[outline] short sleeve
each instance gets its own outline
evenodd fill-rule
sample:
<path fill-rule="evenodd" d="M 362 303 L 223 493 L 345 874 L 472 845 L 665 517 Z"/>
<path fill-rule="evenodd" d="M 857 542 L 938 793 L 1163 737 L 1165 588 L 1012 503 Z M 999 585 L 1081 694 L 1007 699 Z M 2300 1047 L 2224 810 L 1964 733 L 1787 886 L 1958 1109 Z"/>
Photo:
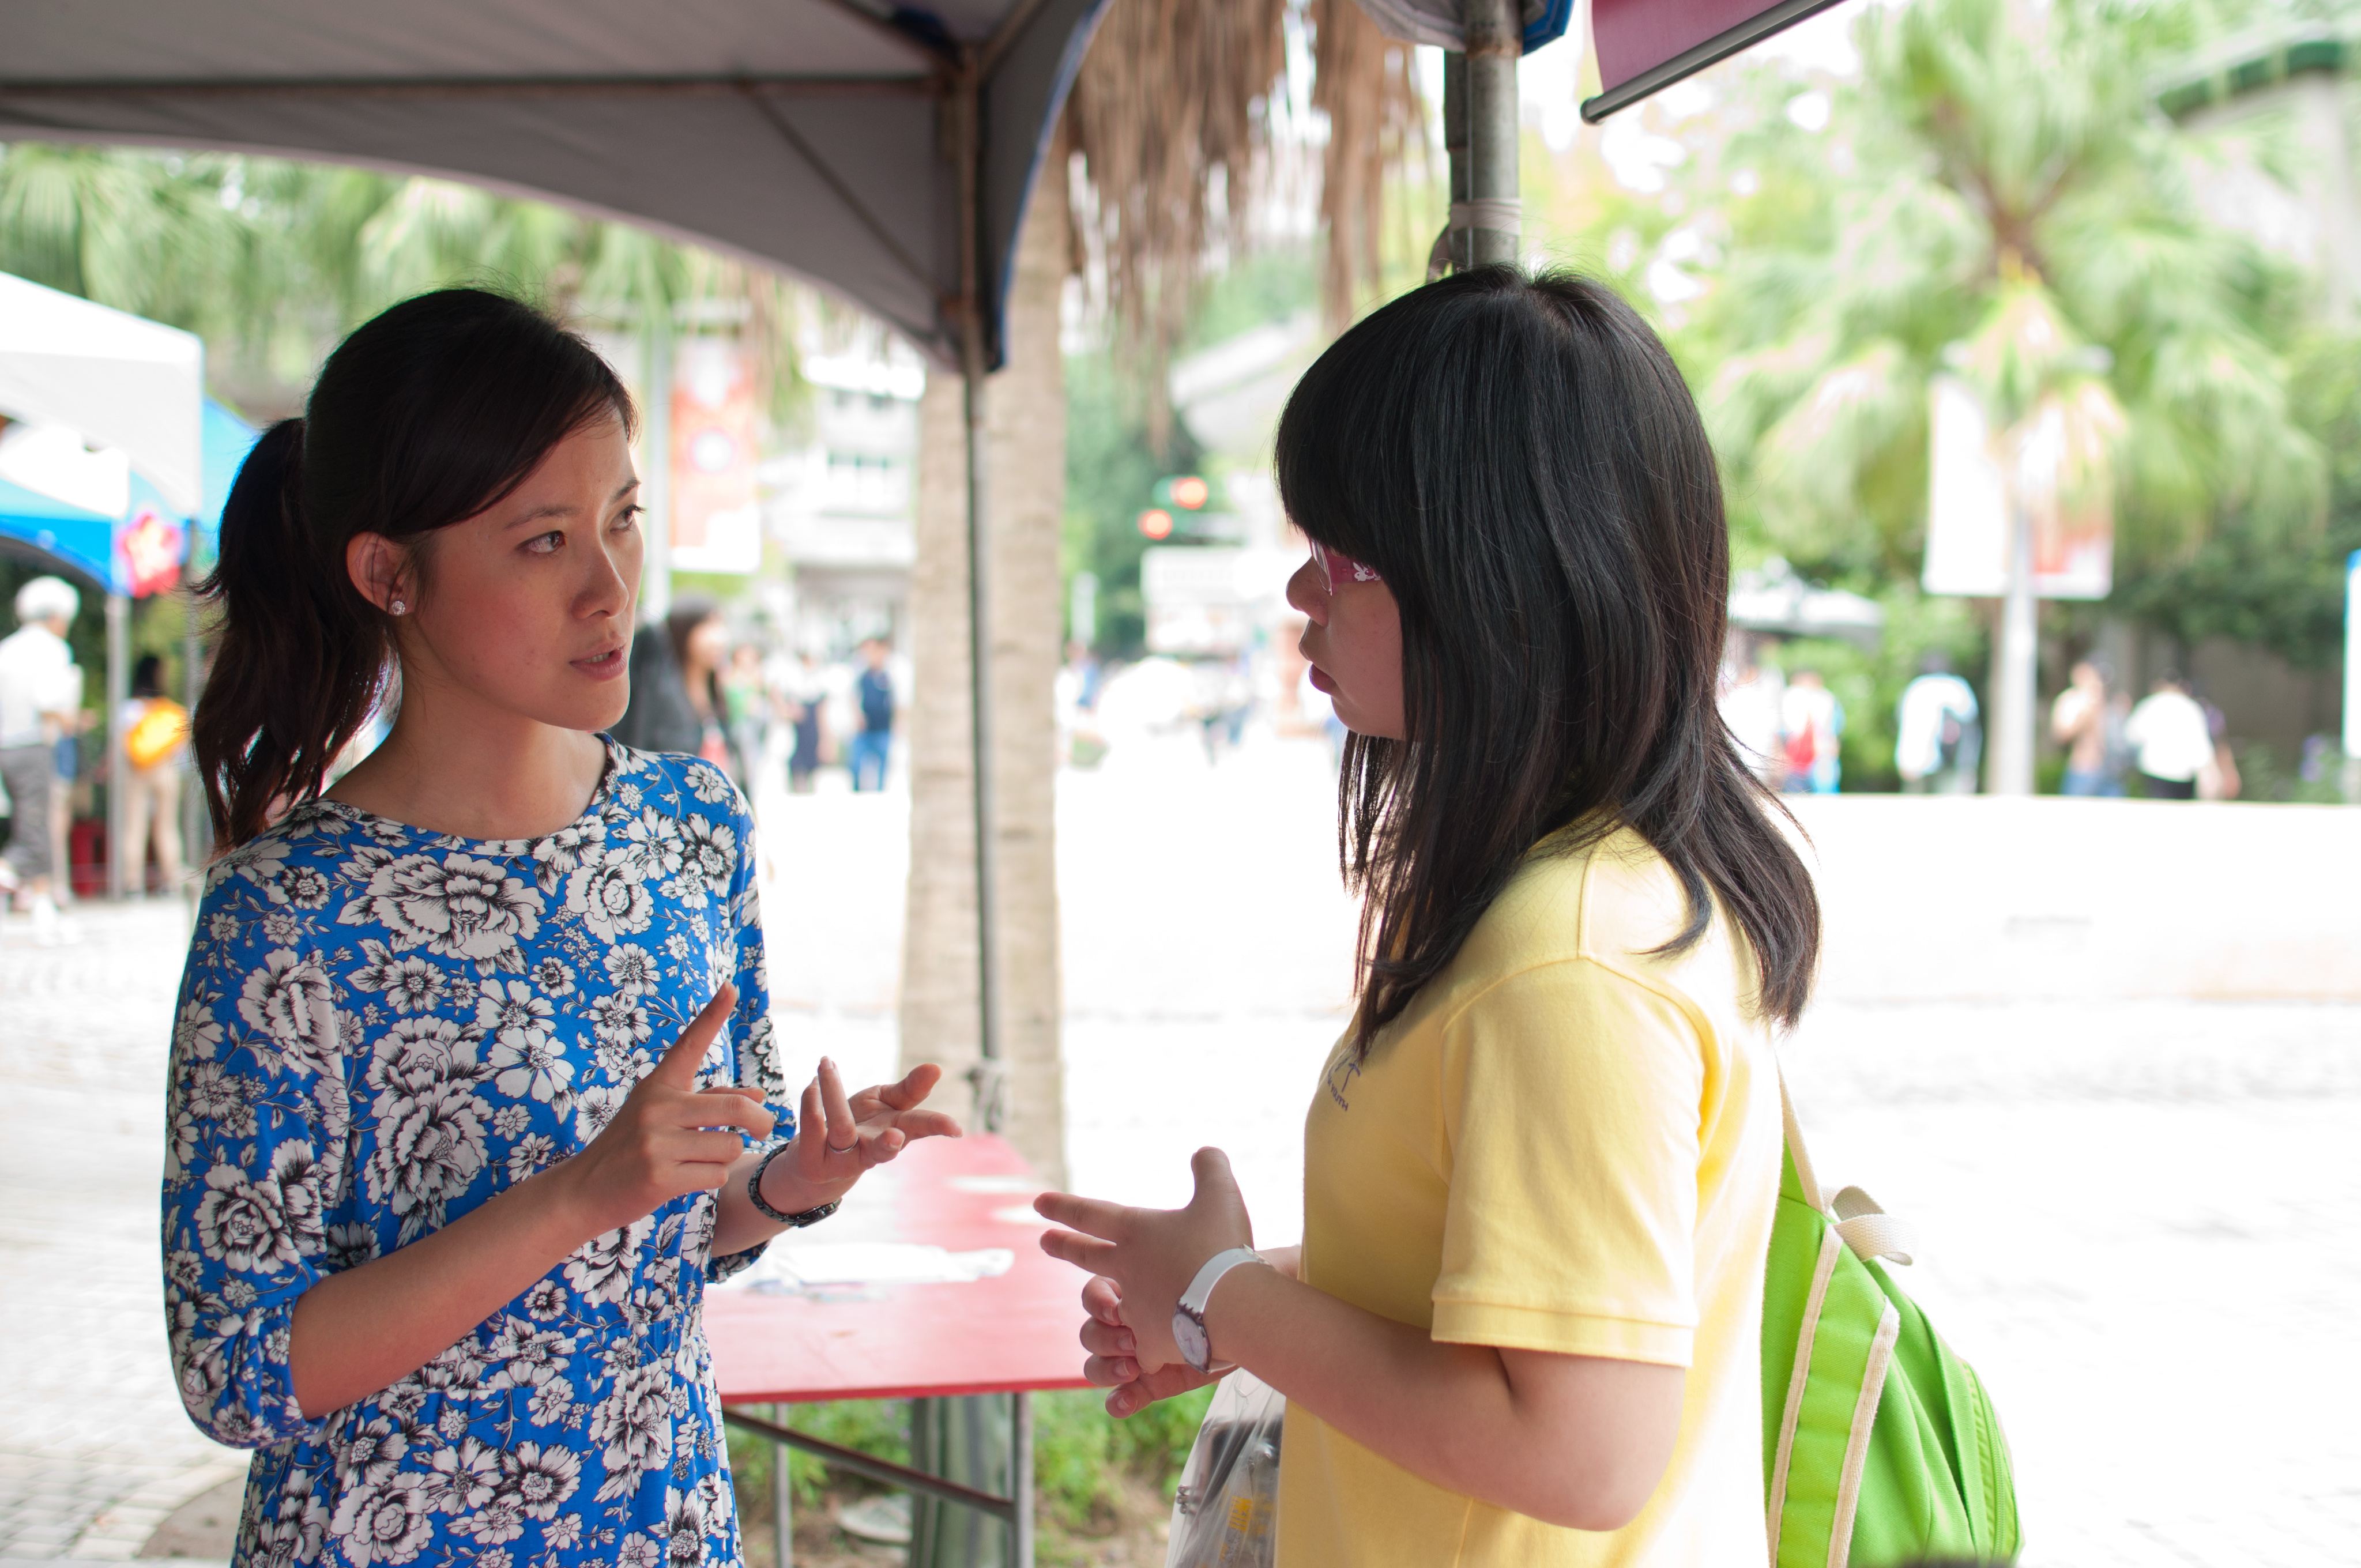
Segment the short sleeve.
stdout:
<path fill-rule="evenodd" d="M 774 1142 L 792 1139 L 796 1128 L 796 1109 L 785 1085 L 774 1028 L 767 981 L 767 964 L 759 901 L 759 858 L 754 842 L 754 823 L 741 796 L 732 827 L 737 839 L 737 860 L 727 896 L 725 915 L 735 947 L 735 970 L 730 978 L 739 992 L 730 1027 L 741 1085 L 760 1086 L 765 1103 L 777 1119 L 773 1135 Z M 707 1267 L 708 1281 L 718 1283 L 749 1266 L 761 1256 L 767 1244 L 709 1259 Z"/>
<path fill-rule="evenodd" d="M 1441 1269 L 1433 1291 L 1433 1336 L 1438 1340 L 1687 1366 L 1697 1320 L 1695 1260 L 1705 1066 L 1700 1026 L 1678 1000 L 1592 961 L 1576 958 L 1513 974 L 1475 999 L 1446 1026 L 1440 1087 L 1451 1163 Z"/>
<path fill-rule="evenodd" d="M 176 1020 L 169 1093 L 161 1230 L 170 1348 L 182 1398 L 192 1422 L 220 1443 L 253 1449 L 316 1431 L 293 1390 L 290 1357 L 293 1304 L 325 1274 L 326 1217 L 336 1201 L 350 1115 L 330 981 L 319 953 L 274 944 L 241 894 L 247 889 L 234 859 L 216 872 L 200 909 Z"/>

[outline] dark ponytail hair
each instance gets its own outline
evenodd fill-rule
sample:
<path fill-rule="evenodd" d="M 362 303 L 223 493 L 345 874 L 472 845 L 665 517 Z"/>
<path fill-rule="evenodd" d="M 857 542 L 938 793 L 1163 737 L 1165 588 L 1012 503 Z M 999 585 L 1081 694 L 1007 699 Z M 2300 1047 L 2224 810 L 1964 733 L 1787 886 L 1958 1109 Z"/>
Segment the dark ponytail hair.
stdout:
<path fill-rule="evenodd" d="M 1747 768 L 1718 710 L 1718 678 L 1728 610 L 1728 536 L 1716 464 L 1693 401 L 1672 358 L 1637 313 L 1605 287 L 1565 273 L 1533 277 L 1499 266 L 1457 275 L 1404 295 L 1350 329 L 1308 371 L 1290 398 L 1278 434 L 1278 479 L 1288 514 L 1311 538 L 1378 569 L 1400 607 L 1407 740 L 1352 737 L 1340 784 L 1340 855 L 1347 876 L 1366 893 L 1360 942 L 1359 1050 L 1445 966 L 1540 839 L 1577 823 L 1560 847 L 1574 850 L 1628 825 L 1662 854 L 1686 890 L 1688 920 L 1664 950 L 1685 951 L 1705 936 L 1717 901 L 1752 944 L 1760 1014 L 1792 1025 L 1805 1009 L 1817 963 L 1821 919 L 1809 874 L 1770 817 L 1778 804 Z"/>
<path fill-rule="evenodd" d="M 258 835 L 280 807 L 318 795 L 333 759 L 368 719 L 385 692 L 396 651 L 389 618 L 352 585 L 345 559 L 349 540 L 365 532 L 412 542 L 412 569 L 424 593 L 425 535 L 500 502 L 566 436 L 609 417 L 634 425 L 631 399 L 612 371 L 587 344 L 531 306 L 483 290 L 453 288 L 395 304 L 352 334 L 325 361 L 302 419 L 283 420 L 265 433 L 242 466 L 223 514 L 219 562 L 196 592 L 220 609 L 219 647 L 191 730 L 217 840 L 232 848 Z"/>

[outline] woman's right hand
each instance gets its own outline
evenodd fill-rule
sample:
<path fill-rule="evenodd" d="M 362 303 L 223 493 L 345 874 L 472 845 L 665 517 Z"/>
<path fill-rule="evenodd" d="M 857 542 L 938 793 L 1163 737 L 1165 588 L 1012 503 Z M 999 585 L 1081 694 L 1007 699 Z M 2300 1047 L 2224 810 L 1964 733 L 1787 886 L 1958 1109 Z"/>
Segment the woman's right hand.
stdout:
<path fill-rule="evenodd" d="M 1086 1283 L 1081 1299 L 1087 1315 L 1080 1337 L 1087 1354 L 1083 1376 L 1094 1386 L 1112 1388 L 1104 1408 L 1117 1419 L 1134 1414 L 1150 1404 L 1220 1380 L 1228 1368 L 1202 1374 L 1184 1363 L 1174 1363 L 1144 1372 L 1137 1359 L 1136 1338 L 1123 1318 L 1119 1286 L 1111 1277 L 1094 1276 Z M 1300 1277 L 1301 1245 L 1264 1249 L 1261 1255 L 1274 1269 L 1290 1277 Z"/>
<path fill-rule="evenodd" d="M 732 1086 L 698 1090 L 695 1076 L 737 1000 L 735 987 L 725 983 L 624 1102 L 611 1121 L 590 1145 L 548 1174 L 562 1183 L 588 1238 L 632 1223 L 676 1196 L 719 1189 L 747 1147 L 741 1130 L 759 1142 L 768 1138 L 776 1119 L 755 1089 Z"/>

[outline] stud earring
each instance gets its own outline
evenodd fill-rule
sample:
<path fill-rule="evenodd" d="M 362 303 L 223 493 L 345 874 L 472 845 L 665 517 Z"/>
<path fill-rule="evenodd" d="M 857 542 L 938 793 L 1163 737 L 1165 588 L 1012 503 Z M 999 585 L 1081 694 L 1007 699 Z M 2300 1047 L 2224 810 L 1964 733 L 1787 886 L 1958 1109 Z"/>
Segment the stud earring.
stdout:
<path fill-rule="evenodd" d="M 406 613 L 407 607 L 405 602 L 399 598 L 395 598 L 389 607 L 389 610 L 391 615 L 399 617 Z"/>

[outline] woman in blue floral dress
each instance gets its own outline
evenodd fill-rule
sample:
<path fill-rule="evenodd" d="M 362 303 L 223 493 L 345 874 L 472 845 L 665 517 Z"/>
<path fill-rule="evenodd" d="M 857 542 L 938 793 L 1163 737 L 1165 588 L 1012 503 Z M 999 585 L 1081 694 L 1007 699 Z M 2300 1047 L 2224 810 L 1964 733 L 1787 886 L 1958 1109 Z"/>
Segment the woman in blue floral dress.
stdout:
<path fill-rule="evenodd" d="M 208 593 L 222 609 L 222 641 L 193 735 L 223 853 L 211 867 L 175 1027 L 162 1238 L 171 1353 L 191 1418 L 220 1442 L 256 1449 L 236 1551 L 239 1563 L 480 1564 L 486 1568 L 730 1563 L 741 1561 L 718 1396 L 700 1321 L 704 1288 L 749 1263 L 778 1230 L 823 1219 L 863 1170 L 956 1124 L 923 1107 L 937 1069 L 849 1097 L 828 1062 L 790 1107 L 772 1040 L 748 809 L 730 782 L 696 759 L 636 752 L 598 734 L 621 713 L 640 556 L 627 395 L 588 347 L 522 304 L 475 291 L 447 291 L 401 304 L 354 334 L 324 367 L 306 414 L 268 433 L 238 477 Z M 384 745 L 323 795 L 327 767 L 399 672 L 400 714 Z"/>

